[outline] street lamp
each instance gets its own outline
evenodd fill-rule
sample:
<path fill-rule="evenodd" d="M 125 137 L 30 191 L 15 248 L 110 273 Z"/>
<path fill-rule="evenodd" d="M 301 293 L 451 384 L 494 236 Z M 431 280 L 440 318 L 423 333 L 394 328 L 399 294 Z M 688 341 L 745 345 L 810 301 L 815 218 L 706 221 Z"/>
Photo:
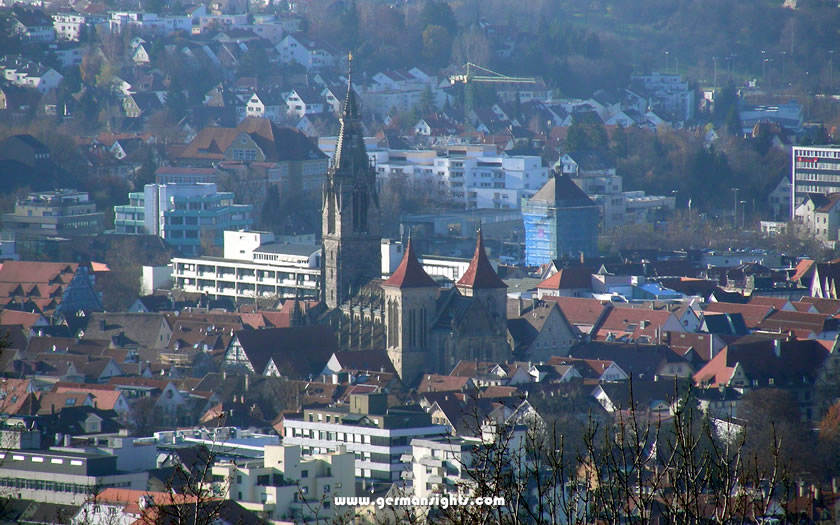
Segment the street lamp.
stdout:
<path fill-rule="evenodd" d="M 665 51 L 665 74 L 668 74 L 669 70 L 669 51 Z"/>
<path fill-rule="evenodd" d="M 734 191 L 734 197 L 733 218 L 733 225 L 736 229 L 737 227 L 737 206 L 738 202 L 737 195 L 739 190 L 740 189 L 736 187 L 731 189 Z"/>
<path fill-rule="evenodd" d="M 672 190 L 672 194 L 674 195 L 674 207 L 675 209 L 678 208 L 677 199 L 679 191 L 680 190 Z"/>
<path fill-rule="evenodd" d="M 713 74 L 714 81 L 713 86 L 714 92 L 716 92 L 717 86 L 717 65 L 718 57 L 714 56 L 713 55 L 714 71 L 714 76 Z"/>
<path fill-rule="evenodd" d="M 745 228 L 745 213 L 746 209 L 745 205 L 747 202 L 746 200 L 742 200 L 738 202 L 741 204 L 742 208 L 742 230 L 746 229 Z"/>
<path fill-rule="evenodd" d="M 833 94 L 833 58 L 834 50 L 829 50 L 830 59 L 829 61 L 830 71 L 829 90 L 829 94 Z"/>

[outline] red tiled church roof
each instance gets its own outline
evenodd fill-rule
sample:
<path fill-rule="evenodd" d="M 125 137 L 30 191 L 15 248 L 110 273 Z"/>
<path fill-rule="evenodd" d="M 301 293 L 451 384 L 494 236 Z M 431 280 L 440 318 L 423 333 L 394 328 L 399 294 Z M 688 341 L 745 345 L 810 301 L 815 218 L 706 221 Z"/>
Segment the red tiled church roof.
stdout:
<path fill-rule="evenodd" d="M 494 270 L 487 257 L 484 246 L 481 230 L 479 228 L 477 236 L 476 250 L 468 268 L 456 284 L 460 286 L 470 287 L 476 289 L 501 288 L 507 288 L 507 286 Z"/>
<path fill-rule="evenodd" d="M 437 283 L 427 274 L 420 263 L 417 259 L 412 246 L 411 240 L 409 237 L 404 257 L 394 273 L 381 285 L 401 288 L 434 287 L 438 287 Z"/>

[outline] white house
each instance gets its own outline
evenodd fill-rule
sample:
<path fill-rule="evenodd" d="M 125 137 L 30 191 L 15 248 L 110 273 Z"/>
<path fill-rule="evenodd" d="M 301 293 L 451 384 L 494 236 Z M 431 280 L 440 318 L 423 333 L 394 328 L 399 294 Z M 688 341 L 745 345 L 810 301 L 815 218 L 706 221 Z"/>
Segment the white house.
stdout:
<path fill-rule="evenodd" d="M 288 64 L 289 63 L 297 62 L 303 66 L 308 70 L 334 66 L 336 63 L 336 58 L 330 47 L 312 39 L 302 34 L 298 33 L 293 35 L 287 35 L 277 44 L 276 49 L 279 55 L 280 62 Z"/>
<path fill-rule="evenodd" d="M 317 91 L 306 88 L 296 88 L 291 91 L 286 99 L 286 108 L 288 114 L 292 114 L 300 118 L 306 115 L 320 114 L 324 112 L 324 100 Z"/>

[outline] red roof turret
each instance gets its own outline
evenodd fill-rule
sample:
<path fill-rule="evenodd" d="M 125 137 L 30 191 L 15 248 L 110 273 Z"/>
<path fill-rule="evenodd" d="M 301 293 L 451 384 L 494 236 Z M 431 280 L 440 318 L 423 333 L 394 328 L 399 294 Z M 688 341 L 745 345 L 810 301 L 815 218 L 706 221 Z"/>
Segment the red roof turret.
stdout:
<path fill-rule="evenodd" d="M 409 237 L 406 250 L 403 258 L 400 264 L 394 272 L 382 285 L 400 288 L 435 287 L 439 286 L 425 271 L 417 259 L 413 249 L 410 236 Z"/>
<path fill-rule="evenodd" d="M 498 275 L 490 263 L 485 251 L 481 230 L 478 229 L 476 249 L 473 257 L 467 270 L 459 280 L 457 286 L 469 287 L 475 289 L 505 288 L 508 287 Z"/>

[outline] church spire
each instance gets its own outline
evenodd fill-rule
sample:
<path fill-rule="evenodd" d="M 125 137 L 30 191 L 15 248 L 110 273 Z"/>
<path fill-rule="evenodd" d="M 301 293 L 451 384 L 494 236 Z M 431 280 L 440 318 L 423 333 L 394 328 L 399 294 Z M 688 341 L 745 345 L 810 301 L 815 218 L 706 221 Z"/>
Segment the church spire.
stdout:
<path fill-rule="evenodd" d="M 347 81 L 348 87 L 347 92 L 343 106 L 342 117 L 345 119 L 358 119 L 358 106 L 352 86 L 352 61 L 353 59 L 352 52 L 348 52 L 348 68 Z"/>
<path fill-rule="evenodd" d="M 367 165 L 368 161 L 360 119 L 358 102 L 352 85 L 352 52 L 348 56 L 347 92 L 340 117 L 340 128 L 334 160 L 335 167 L 339 169 Z"/>

